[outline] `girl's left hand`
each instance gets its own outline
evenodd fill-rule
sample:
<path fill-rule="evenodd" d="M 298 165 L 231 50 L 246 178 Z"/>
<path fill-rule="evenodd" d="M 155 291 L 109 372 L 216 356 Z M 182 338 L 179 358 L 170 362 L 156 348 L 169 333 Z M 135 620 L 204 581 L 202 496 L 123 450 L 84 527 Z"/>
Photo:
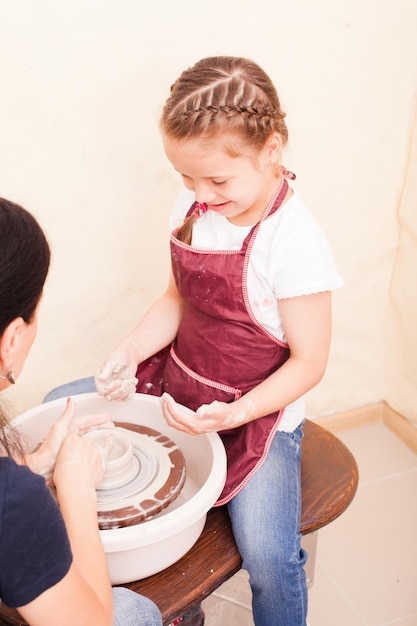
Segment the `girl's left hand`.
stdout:
<path fill-rule="evenodd" d="M 224 430 L 237 427 L 246 422 L 250 416 L 243 413 L 235 411 L 234 403 L 230 404 L 222 402 L 215 401 L 210 404 L 200 406 L 195 412 L 179 404 L 168 394 L 164 393 L 161 398 L 161 404 L 163 415 L 169 426 L 177 429 L 192 435 Z"/>
<path fill-rule="evenodd" d="M 34 453 L 25 455 L 27 465 L 36 473 L 42 474 L 50 485 L 57 457 L 63 443 L 68 435 L 82 435 L 90 430 L 97 429 L 103 429 L 113 428 L 114 425 L 109 414 L 99 414 L 76 416 L 76 411 L 75 402 L 69 397 L 64 411 L 57 421 L 53 424 L 44 440 Z"/>

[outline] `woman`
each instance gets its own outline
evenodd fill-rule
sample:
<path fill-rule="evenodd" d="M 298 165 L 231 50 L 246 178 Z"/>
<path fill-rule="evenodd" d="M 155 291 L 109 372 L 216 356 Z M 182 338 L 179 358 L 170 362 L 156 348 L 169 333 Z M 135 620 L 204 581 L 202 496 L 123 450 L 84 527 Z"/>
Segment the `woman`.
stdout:
<path fill-rule="evenodd" d="M 90 428 L 110 425 L 107 415 L 83 416 L 82 420 L 75 417 L 75 404 L 69 398 L 64 412 L 37 451 L 32 454 L 25 454 L 23 444 L 8 426 L 6 417 L 0 410 L 0 446 L 5 456 L 0 456 L 0 599 L 9 606 L 16 608 L 29 625 L 56 626 L 92 626 L 162 626 L 159 610 L 151 601 L 123 588 L 112 589 L 97 524 L 95 488 L 104 473 L 103 459 L 91 441 L 80 436 Z M 24 208 L 0 198 L 0 392 L 16 382 L 36 335 L 39 304 L 49 267 L 50 251 L 45 237 L 38 223 Z M 46 484 L 45 477 L 55 485 L 59 508 Z"/>

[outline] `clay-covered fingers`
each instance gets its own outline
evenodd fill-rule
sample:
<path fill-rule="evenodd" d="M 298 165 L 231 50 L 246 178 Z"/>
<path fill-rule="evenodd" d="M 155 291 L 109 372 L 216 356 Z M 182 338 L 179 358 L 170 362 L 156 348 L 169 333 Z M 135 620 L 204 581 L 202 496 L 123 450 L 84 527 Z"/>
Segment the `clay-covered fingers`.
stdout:
<path fill-rule="evenodd" d="M 51 427 L 47 435 L 35 451 L 30 455 L 29 464 L 34 471 L 44 476 L 48 483 L 50 482 L 57 456 L 63 442 L 70 431 L 76 413 L 75 404 L 68 398 L 64 411 L 55 423 Z"/>
<path fill-rule="evenodd" d="M 250 416 L 248 408 L 248 414 L 241 410 L 238 410 L 234 403 L 227 403 L 216 401 L 216 400 L 208 404 L 201 405 L 195 412 L 179 404 L 168 394 L 164 392 L 160 402 L 164 417 L 168 424 L 174 428 L 181 430 L 190 434 L 198 434 L 219 431 L 236 427 L 248 420 Z"/>
<path fill-rule="evenodd" d="M 103 476 L 109 453 L 112 446 L 112 438 L 110 434 L 106 441 L 100 448 L 93 443 L 90 439 L 74 435 L 69 435 L 63 443 L 57 458 L 53 476 L 54 483 L 58 486 L 69 484 L 85 485 L 96 488 Z"/>
<path fill-rule="evenodd" d="M 93 430 L 111 429 L 115 427 L 111 414 L 105 413 L 98 413 L 95 414 L 79 416 L 75 417 L 71 424 L 69 432 L 72 434 L 82 435 Z"/>
<path fill-rule="evenodd" d="M 64 411 L 52 426 L 49 431 L 45 439 L 38 447 L 36 451 L 29 455 L 29 466 L 36 472 L 44 476 L 48 484 L 50 484 L 57 457 L 62 446 L 66 438 L 71 435 L 82 435 L 94 429 L 111 429 L 115 427 L 110 414 L 106 413 L 81 416 L 76 416 L 76 403 L 70 398 L 68 398 Z"/>
<path fill-rule="evenodd" d="M 211 420 L 203 420 L 193 411 L 186 407 L 177 403 L 168 393 L 164 393 L 160 399 L 160 403 L 163 415 L 169 426 L 190 434 L 199 434 L 212 431 L 213 429 L 213 424 Z"/>
<path fill-rule="evenodd" d="M 138 364 L 132 361 L 127 353 L 120 353 L 107 360 L 95 376 L 95 383 L 98 394 L 103 396 L 108 400 L 128 400 L 135 392 L 138 381 L 135 375 Z"/>

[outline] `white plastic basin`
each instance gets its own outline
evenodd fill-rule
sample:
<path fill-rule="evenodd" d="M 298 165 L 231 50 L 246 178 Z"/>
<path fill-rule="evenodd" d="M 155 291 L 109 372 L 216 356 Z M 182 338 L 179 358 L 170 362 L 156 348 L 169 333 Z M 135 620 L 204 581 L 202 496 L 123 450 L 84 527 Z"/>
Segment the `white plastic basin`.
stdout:
<path fill-rule="evenodd" d="M 224 486 L 226 475 L 226 454 L 220 438 L 216 433 L 191 436 L 169 427 L 163 417 L 158 398 L 138 393 L 129 401 L 110 403 L 95 393 L 74 396 L 78 415 L 107 412 L 114 420 L 149 426 L 170 437 L 182 450 L 186 463 L 186 481 L 177 499 L 155 517 L 133 526 L 99 531 L 107 558 L 112 584 L 120 584 L 141 579 L 161 571 L 181 558 L 196 542 L 203 529 L 208 511 L 217 500 Z M 30 446 L 34 446 L 44 438 L 50 427 L 63 411 L 66 400 L 60 399 L 36 407 L 22 414 L 13 420 L 13 426 L 23 433 Z"/>

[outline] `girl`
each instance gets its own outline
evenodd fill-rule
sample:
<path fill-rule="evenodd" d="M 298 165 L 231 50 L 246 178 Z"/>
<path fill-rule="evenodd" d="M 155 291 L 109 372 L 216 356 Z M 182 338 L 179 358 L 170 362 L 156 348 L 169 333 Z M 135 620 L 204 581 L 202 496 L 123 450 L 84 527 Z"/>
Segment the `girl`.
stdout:
<path fill-rule="evenodd" d="M 114 589 L 113 597 L 104 554 L 98 530 L 95 488 L 104 473 L 103 461 L 92 441 L 80 436 L 91 427 L 108 426 L 109 415 L 75 417 L 75 404 L 69 400 L 64 413 L 52 428 L 45 441 L 34 454 L 25 454 L 22 443 L 10 428 L 5 415 L 0 410 L 0 450 L 8 456 L 0 456 L 0 599 L 10 607 L 16 608 L 29 625 L 92 626 L 162 626 L 161 615 L 153 603 L 126 589 Z M 15 382 L 21 371 L 36 334 L 39 304 L 50 261 L 49 247 L 41 228 L 33 217 L 21 207 L 0 198 L 0 392 Z M 60 511 L 45 482 L 45 478 L 54 482 Z M 113 620 L 113 600 L 116 614 Z"/>
<path fill-rule="evenodd" d="M 304 410 L 303 395 L 322 379 L 328 358 L 331 332 L 331 290 L 343 285 L 323 234 L 287 179 L 296 178 L 281 165 L 281 156 L 288 139 L 285 117 L 272 81 L 256 63 L 243 58 L 217 57 L 203 59 L 182 73 L 173 86 L 161 116 L 161 133 L 166 154 L 188 191 L 181 196 L 172 219 L 171 249 L 172 271 L 166 292 L 155 302 L 133 330 L 115 349 L 96 376 L 97 391 L 110 400 L 125 400 L 134 391 L 159 395 L 167 424 L 190 434 L 218 431 L 228 455 L 228 473 L 225 488 L 216 505 L 227 504 L 243 565 L 248 570 L 253 594 L 253 615 L 256 626 L 305 626 L 307 610 L 307 596 L 304 569 L 306 555 L 300 546 L 300 459 Z M 195 623 L 202 623 L 201 612 Z"/>

